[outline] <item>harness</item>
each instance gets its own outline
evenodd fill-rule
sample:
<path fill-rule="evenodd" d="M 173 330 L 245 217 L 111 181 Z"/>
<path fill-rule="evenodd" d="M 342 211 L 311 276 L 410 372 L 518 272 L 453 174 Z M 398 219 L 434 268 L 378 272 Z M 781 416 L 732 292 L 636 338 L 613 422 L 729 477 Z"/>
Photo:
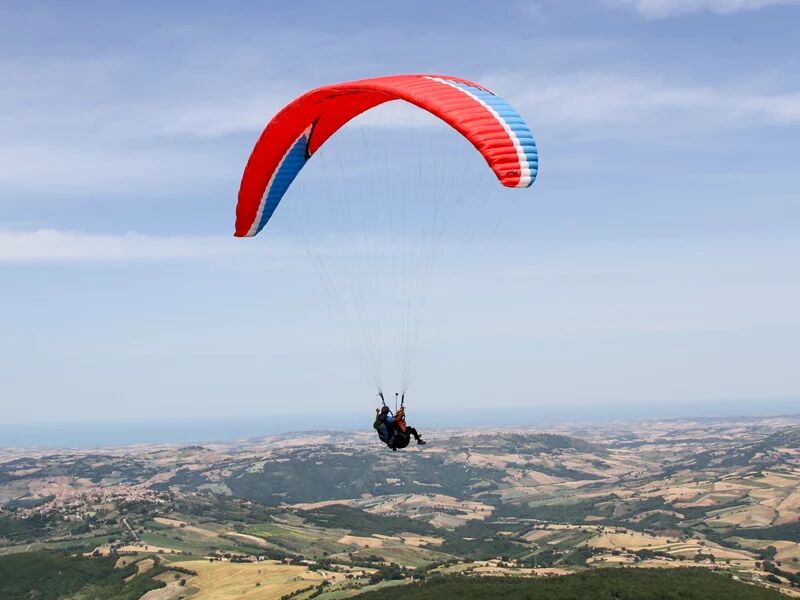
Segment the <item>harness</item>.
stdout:
<path fill-rule="evenodd" d="M 404 402 L 405 394 L 401 394 L 395 393 L 395 410 L 394 414 L 391 410 L 386 414 L 391 414 L 394 418 L 393 426 L 396 430 L 394 435 L 396 447 L 404 447 L 408 444 L 407 423 L 406 425 Z M 378 393 L 383 407 L 387 407 L 383 392 Z M 379 429 L 378 421 L 376 421 L 376 429 Z M 384 420 L 382 423 L 388 427 Z M 400 402 L 398 409 L 398 397 Z"/>

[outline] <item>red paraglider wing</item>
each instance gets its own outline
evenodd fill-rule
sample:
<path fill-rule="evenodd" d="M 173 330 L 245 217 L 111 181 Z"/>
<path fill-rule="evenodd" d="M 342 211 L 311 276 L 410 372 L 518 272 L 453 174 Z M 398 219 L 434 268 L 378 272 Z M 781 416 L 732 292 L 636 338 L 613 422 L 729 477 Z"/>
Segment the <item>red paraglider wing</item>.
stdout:
<path fill-rule="evenodd" d="M 535 179 L 538 168 L 538 156 L 534 140 L 528 127 L 516 111 L 500 98 L 482 86 L 457 77 L 430 75 L 400 75 L 368 79 L 326 86 L 309 91 L 286 106 L 270 121 L 258 140 L 246 165 L 239 192 L 235 235 L 239 237 L 254 236 L 265 226 L 291 183 L 310 157 L 340 128 L 359 114 L 388 101 L 403 100 L 426 110 L 444 121 L 468 139 L 482 155 L 502 184 L 508 187 L 529 187 Z"/>

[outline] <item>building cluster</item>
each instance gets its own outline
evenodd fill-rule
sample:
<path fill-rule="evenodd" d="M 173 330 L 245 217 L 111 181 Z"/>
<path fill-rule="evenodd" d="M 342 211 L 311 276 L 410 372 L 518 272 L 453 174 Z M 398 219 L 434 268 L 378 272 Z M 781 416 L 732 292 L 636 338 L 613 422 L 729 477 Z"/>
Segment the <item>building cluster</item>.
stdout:
<path fill-rule="evenodd" d="M 163 493 L 139 486 L 117 485 L 112 486 L 85 488 L 69 488 L 59 491 L 50 499 L 34 507 L 28 508 L 20 508 L 17 513 L 21 517 L 25 518 L 36 515 L 47 515 L 56 514 L 61 516 L 66 520 L 86 519 L 95 516 L 98 507 L 105 504 L 136 503 L 166 504 L 167 499 Z"/>

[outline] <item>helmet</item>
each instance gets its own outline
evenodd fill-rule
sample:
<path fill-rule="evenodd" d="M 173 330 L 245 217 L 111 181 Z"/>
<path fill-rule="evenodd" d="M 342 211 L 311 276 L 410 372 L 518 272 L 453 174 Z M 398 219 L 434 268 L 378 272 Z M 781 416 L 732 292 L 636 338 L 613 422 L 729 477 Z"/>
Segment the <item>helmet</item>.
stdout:
<path fill-rule="evenodd" d="M 389 407 L 387 406 L 383 406 L 381 410 L 381 414 L 384 415 L 388 414 L 389 412 Z"/>

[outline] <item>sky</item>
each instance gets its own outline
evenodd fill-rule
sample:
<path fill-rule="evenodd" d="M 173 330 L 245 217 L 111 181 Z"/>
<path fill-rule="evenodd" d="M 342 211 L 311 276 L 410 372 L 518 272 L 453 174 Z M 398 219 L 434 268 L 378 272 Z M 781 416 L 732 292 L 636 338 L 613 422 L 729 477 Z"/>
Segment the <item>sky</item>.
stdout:
<path fill-rule="evenodd" d="M 800 170 L 800 2 L 791 0 L 604 0 L 483 3 L 417 2 L 342 2 L 0 2 L 0 419 L 4 423 L 295 417 L 311 414 L 372 412 L 376 388 L 314 262 L 321 257 L 347 288 L 364 276 L 392 287 L 391 273 L 375 274 L 354 243 L 354 233 L 331 208 L 344 199 L 370 207 L 363 225 L 382 243 L 379 220 L 402 201 L 447 197 L 450 228 L 442 236 L 415 356 L 409 399 L 419 414 L 501 408 L 513 424 L 522 410 L 667 415 L 703 405 L 721 413 L 795 411 L 800 399 Z M 472 149 L 454 133 L 409 108 L 386 107 L 351 123 L 308 164 L 265 232 L 252 240 L 232 238 L 236 194 L 243 167 L 261 129 L 277 110 L 307 89 L 329 83 L 394 73 L 442 73 L 464 77 L 489 86 L 522 113 L 538 141 L 541 176 L 530 190 L 503 190 Z M 389 394 L 400 386 L 398 368 L 388 359 L 382 384 Z M 424 226 L 428 202 L 413 217 Z"/>

